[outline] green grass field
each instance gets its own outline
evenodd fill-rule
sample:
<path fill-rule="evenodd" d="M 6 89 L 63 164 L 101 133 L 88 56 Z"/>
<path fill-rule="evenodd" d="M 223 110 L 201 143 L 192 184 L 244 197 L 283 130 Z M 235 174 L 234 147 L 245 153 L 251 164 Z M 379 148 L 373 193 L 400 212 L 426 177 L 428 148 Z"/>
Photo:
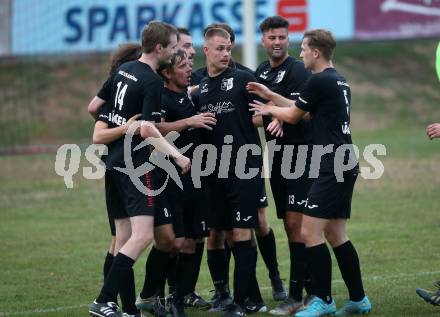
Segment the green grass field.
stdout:
<path fill-rule="evenodd" d="M 415 287 L 432 288 L 431 282 L 440 278 L 440 171 L 440 140 L 431 141 L 423 134 L 426 124 L 440 120 L 440 89 L 434 71 L 435 40 L 410 42 L 341 44 L 337 51 L 336 65 L 347 77 L 353 89 L 352 116 L 352 132 L 354 141 L 362 150 L 366 144 L 378 143 L 386 145 L 387 155 L 381 158 L 385 167 L 384 175 L 378 180 L 358 179 L 353 200 L 353 217 L 349 224 L 349 234 L 359 253 L 366 290 L 375 308 L 370 316 L 439 316 L 440 308 L 425 303 L 415 293 Z M 104 200 L 103 181 L 84 180 L 81 169 L 74 178 L 75 188 L 67 190 L 62 179 L 54 171 L 55 153 L 29 156 L 0 156 L 0 316 L 43 316 L 48 317 L 87 316 L 87 306 L 99 290 L 102 280 L 102 263 L 110 240 Z M 288 250 L 281 222 L 276 220 L 272 202 L 267 213 L 276 234 L 278 245 L 278 258 L 283 278 L 287 281 L 289 261 Z M 79 143 L 84 141 L 91 132 L 92 123 L 81 110 L 80 124 L 66 127 Z M 271 299 L 269 278 L 261 258 L 258 267 L 258 275 L 264 298 L 270 308 L 276 305 Z M 347 294 L 335 261 L 333 261 L 334 282 L 333 291 L 337 304 L 341 305 Z M 60 131 L 67 121 L 55 122 L 49 127 L 59 129 L 45 135 L 45 125 L 38 126 L 42 140 L 66 140 L 66 131 Z M 210 297 L 211 283 L 205 259 L 197 288 L 203 296 Z M 146 257 L 145 253 L 135 266 L 137 289 L 141 287 Z M 90 95 L 84 94 L 76 107 L 84 107 Z M 93 88 L 77 88 L 78 92 L 93 91 L 100 85 L 96 82 Z M 190 310 L 190 316 L 201 317 L 209 314 Z M 11 144 L 4 138 L 0 138 L 2 146 Z M 66 104 L 66 112 L 70 115 L 75 112 Z M 9 124 L 8 131 L 15 131 L 16 126 Z M 362 159 L 361 166 L 368 166 Z M 0 111 L 4 113 L 4 104 Z"/>

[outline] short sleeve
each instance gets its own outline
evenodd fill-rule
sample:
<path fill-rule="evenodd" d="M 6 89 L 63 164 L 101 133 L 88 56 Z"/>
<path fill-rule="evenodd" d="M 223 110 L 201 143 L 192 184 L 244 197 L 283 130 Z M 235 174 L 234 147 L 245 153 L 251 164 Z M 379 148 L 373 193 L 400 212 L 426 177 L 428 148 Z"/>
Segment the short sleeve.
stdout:
<path fill-rule="evenodd" d="M 111 102 L 105 102 L 99 110 L 97 116 L 96 121 L 100 121 L 104 122 L 108 124 L 109 122 L 109 114 L 111 110 L 111 105 L 110 107 Z"/>
<path fill-rule="evenodd" d="M 111 99 L 111 92 L 113 80 L 114 76 L 110 76 L 104 83 L 99 91 L 98 90 L 97 96 L 102 99 L 106 101 L 110 101 Z"/>
<path fill-rule="evenodd" d="M 296 106 L 302 110 L 308 112 L 312 112 L 318 100 L 320 99 L 322 91 L 320 87 L 320 82 L 319 77 L 311 76 L 305 84 L 304 88 L 297 99 Z"/>
<path fill-rule="evenodd" d="M 144 90 L 144 94 L 142 106 L 142 120 L 148 121 L 159 122 L 161 121 L 161 107 L 162 103 L 161 101 L 163 89 L 163 82 L 160 80 L 153 80 L 150 84 L 146 85 L 146 89 Z"/>
<path fill-rule="evenodd" d="M 244 71 L 241 72 L 246 75 L 243 76 L 244 82 L 244 90 L 247 97 L 251 102 L 255 100 L 256 100 L 263 102 L 267 102 L 256 94 L 252 94 L 247 91 L 246 86 L 249 82 L 257 82 L 257 81 L 256 77 L 252 74 L 248 72 Z"/>
<path fill-rule="evenodd" d="M 307 70 L 302 63 L 296 61 L 293 68 L 290 73 L 291 75 L 289 76 L 287 86 L 285 90 L 287 94 L 286 97 L 293 100 L 297 100 L 301 92 L 304 88 L 307 81 L 311 75 L 310 71 Z"/>

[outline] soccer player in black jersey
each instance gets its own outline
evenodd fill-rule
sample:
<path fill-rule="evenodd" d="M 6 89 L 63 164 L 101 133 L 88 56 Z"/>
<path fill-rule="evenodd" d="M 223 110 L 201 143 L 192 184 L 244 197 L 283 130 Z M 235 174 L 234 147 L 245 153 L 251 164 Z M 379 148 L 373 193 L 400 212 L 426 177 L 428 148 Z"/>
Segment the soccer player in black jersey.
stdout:
<path fill-rule="evenodd" d="M 133 166 L 138 169 L 148 159 L 150 152 L 148 147 L 144 147 L 136 151 L 132 150 L 146 138 L 153 138 L 151 142 L 160 151 L 171 156 L 183 172 L 188 172 L 190 165 L 189 159 L 182 155 L 163 138 L 152 122 L 156 121 L 160 114 L 160 101 L 163 82 L 155 71 L 161 64 L 168 63 L 175 52 L 177 41 L 177 30 L 169 24 L 153 21 L 148 24 L 142 34 L 142 54 L 139 60 L 126 63 L 118 68 L 113 80 L 111 103 L 107 103 L 95 126 L 93 137 L 94 143 L 108 144 L 108 154 L 106 158 L 106 193 L 107 207 L 115 220 L 117 245 L 121 246 L 118 250 L 100 293 L 89 309 L 90 314 L 94 316 L 111 317 L 121 316 L 117 313 L 118 306 L 113 302 L 122 286 L 132 273 L 132 266 L 141 253 L 151 242 L 153 238 L 153 229 L 154 215 L 159 203 L 159 199 L 151 194 L 151 189 L 155 180 L 149 172 L 140 177 L 137 183 L 143 184 L 142 188 L 137 188 L 128 173 L 137 171 L 127 171 L 126 166 L 127 159 L 124 147 L 125 129 L 121 128 L 135 114 L 141 113 L 142 124 L 128 130 L 133 132 L 130 153 Z M 145 190 L 146 195 L 140 190 Z"/>
<path fill-rule="evenodd" d="M 289 166 L 289 170 L 295 170 L 300 163 L 296 164 L 299 146 L 305 147 L 309 144 L 311 135 L 308 122 L 302 120 L 293 125 L 285 122 L 283 126 L 283 135 L 279 137 L 272 135 L 273 121 L 266 115 L 263 119 L 265 129 L 266 141 L 270 143 L 272 148 L 279 146 L 278 151 L 274 151 L 270 166 L 270 181 L 278 218 L 283 219 L 285 229 L 289 243 L 290 257 L 290 271 L 289 296 L 269 313 L 276 315 L 288 315 L 302 307 L 302 295 L 306 269 L 304 255 L 305 247 L 300 235 L 302 215 L 302 205 L 306 200 L 308 190 L 312 182 L 306 175 L 295 179 L 288 178 L 282 172 L 282 164 L 283 154 L 287 147 L 294 147 L 293 153 L 292 166 Z M 260 64 L 255 73 L 257 81 L 283 96 L 293 100 L 297 98 L 306 81 L 311 75 L 310 71 L 305 69 L 304 63 L 288 55 L 289 39 L 288 29 L 289 23 L 285 18 L 278 16 L 272 16 L 265 19 L 260 25 L 260 29 L 263 35 L 262 44 L 269 59 Z M 271 276 L 272 284 L 276 283 L 277 277 Z M 310 286 L 306 284 L 307 292 L 310 293 Z"/>
<path fill-rule="evenodd" d="M 276 248 L 275 236 L 266 219 L 265 209 L 268 205 L 264 182 L 263 181 L 259 201 L 258 211 L 259 215 L 259 227 L 255 229 L 256 237 L 261 254 L 271 277 L 273 296 L 275 300 L 284 300 L 286 297 L 286 292 L 279 275 Z M 229 291 L 228 281 L 229 273 L 229 261 L 231 253 L 230 249 L 226 243 L 221 249 L 218 241 L 222 238 L 215 236 L 215 231 L 208 237 L 208 263 L 213 280 L 216 289 L 216 293 L 211 301 L 212 305 L 211 311 L 222 310 L 228 301 L 227 297 L 225 297 L 225 293 Z M 224 30 L 230 34 L 231 48 L 235 47 L 235 34 L 232 28 L 226 23 L 214 23 L 207 26 L 204 31 L 204 35 L 209 30 L 215 28 L 219 28 Z M 199 69 L 192 74 L 192 84 L 199 84 L 200 80 L 208 75 L 207 70 L 207 66 Z M 253 74 L 254 72 L 245 66 L 235 61 L 231 58 L 229 63 L 229 67 L 239 69 Z M 247 306 L 251 307 L 256 306 L 255 303 L 249 302 Z M 262 122 L 256 120 L 257 126 L 262 126 Z M 223 255 L 226 251 L 226 257 Z M 221 271 L 224 275 L 222 278 Z"/>
<path fill-rule="evenodd" d="M 252 99 L 247 93 L 245 88 L 247 83 L 256 79 L 250 73 L 229 67 L 231 52 L 230 35 L 222 29 L 214 28 L 207 31 L 203 50 L 207 58 L 207 64 L 208 76 L 201 81 L 199 86 L 200 92 L 194 95 L 193 99 L 197 110 L 202 113 L 210 112 L 215 114 L 217 122 L 212 131 L 204 131 L 202 135 L 202 142 L 215 145 L 217 152 L 216 160 L 206 162 L 215 164 L 214 172 L 206 178 L 210 204 L 209 227 L 212 232 L 217 232 L 216 237 L 222 237 L 221 231 L 225 231 L 235 259 L 234 284 L 234 303 L 229 306 L 224 316 L 245 316 L 245 304 L 247 297 L 254 302 L 263 302 L 255 275 L 257 252 L 256 247 L 252 242 L 252 229 L 258 228 L 258 199 L 262 184 L 261 174 L 262 164 L 261 149 L 257 130 L 254 126 L 247 102 Z M 244 176 L 243 165 L 247 174 L 251 171 L 257 174 L 252 176 Z M 251 153 L 246 152 L 246 147 L 252 147 Z M 223 238 L 218 243 L 223 245 Z"/>
<path fill-rule="evenodd" d="M 179 188 L 174 182 L 169 182 L 165 190 L 165 196 L 170 205 L 173 215 L 173 225 L 176 238 L 176 248 L 179 252 L 175 269 L 170 271 L 175 273 L 175 289 L 169 302 L 173 317 L 186 317 L 184 310 L 184 297 L 193 291 L 194 272 L 193 267 L 197 265 L 199 261 L 196 257 L 196 240 L 208 236 L 206 214 L 206 195 L 204 189 L 194 187 L 191 177 L 188 173 L 181 177 L 183 189 Z M 162 67 L 160 72 L 165 82 L 165 88 L 162 95 L 162 116 L 164 121 L 156 125 L 163 136 L 173 131 L 178 132 L 179 136 L 175 142 L 178 148 L 190 147 L 184 154 L 191 158 L 195 147 L 200 144 L 200 128 L 211 130 L 216 121 L 212 113 L 197 114 L 195 108 L 186 92 L 191 74 L 191 62 L 187 57 L 184 50 L 178 50 L 170 63 Z"/>
<path fill-rule="evenodd" d="M 186 294 L 184 301 L 185 306 L 190 307 L 195 307 L 199 308 L 204 309 L 210 304 L 202 298 L 195 290 L 199 275 L 201 263 L 203 256 L 204 249 L 205 243 L 205 238 L 199 238 L 194 241 L 196 241 L 196 245 L 195 256 L 193 264 L 191 268 L 192 270 L 191 274 L 192 280 L 190 289 L 190 293 Z M 196 52 L 193 46 L 192 38 L 190 33 L 187 28 L 181 27 L 177 28 L 178 32 L 178 48 L 183 49 L 186 53 L 191 65 L 191 71 L 194 64 L 194 59 Z M 189 95 L 193 89 L 196 89 L 196 86 L 187 89 Z"/>
<path fill-rule="evenodd" d="M 264 99 L 270 100 L 278 106 L 265 105 L 257 100 L 252 106 L 256 114 L 269 115 L 284 121 L 294 123 L 299 121 L 309 112 L 311 119 L 313 151 L 310 171 L 315 179 L 309 191 L 301 228 L 301 235 L 306 245 L 306 259 L 312 274 L 314 297 L 305 309 L 296 313 L 297 317 L 321 316 L 335 313 L 339 316 L 367 313 L 371 310 L 371 304 L 364 292 L 358 255 L 346 233 L 346 223 L 351 213 L 351 201 L 353 189 L 359 170 L 359 165 L 355 156 L 350 131 L 350 103 L 351 93 L 349 83 L 333 68 L 332 57 L 336 42 L 328 30 L 318 29 L 305 32 L 301 48 L 301 56 L 306 67 L 312 71 L 312 75 L 297 100 L 293 101 L 273 92 L 263 85 L 255 83 L 248 84 L 248 90 L 257 94 Z M 331 296 L 331 256 L 324 240 L 323 234 L 332 247 L 349 294 L 349 299 L 337 312 L 335 302 Z"/>
<path fill-rule="evenodd" d="M 141 46 L 137 43 L 126 43 L 119 46 L 117 50 L 112 55 L 111 60 L 111 64 L 109 72 L 109 77 L 105 82 L 95 97 L 90 102 L 88 106 L 88 113 L 96 120 L 104 103 L 111 99 L 111 83 L 116 70 L 119 66 L 126 62 L 134 60 L 139 58 L 141 54 Z M 134 287 L 134 275 L 132 274 L 128 277 L 126 285 L 125 283 L 120 291 L 122 307 L 126 317 L 137 315 L 137 310 L 135 306 L 135 297 L 133 293 Z M 108 251 L 106 255 L 103 267 L 104 279 L 106 278 L 112 264 L 115 253 L 116 241 L 116 230 L 113 215 L 107 211 L 111 235 L 111 243 Z M 122 129 L 127 129 L 131 124 L 141 116 L 137 114 L 129 119 Z M 105 163 L 105 155 L 101 158 Z M 116 298 L 112 301 L 117 302 Z"/>

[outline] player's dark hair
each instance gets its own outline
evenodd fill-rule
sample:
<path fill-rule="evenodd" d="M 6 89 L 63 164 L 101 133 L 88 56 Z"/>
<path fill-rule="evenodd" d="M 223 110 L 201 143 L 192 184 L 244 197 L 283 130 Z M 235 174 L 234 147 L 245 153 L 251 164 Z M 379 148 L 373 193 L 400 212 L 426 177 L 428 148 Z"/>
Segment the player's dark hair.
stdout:
<path fill-rule="evenodd" d="M 205 40 L 207 40 L 215 36 L 218 36 L 226 39 L 230 39 L 230 34 L 226 31 L 224 29 L 218 28 L 210 28 L 212 29 L 208 29 L 206 33 L 204 34 Z"/>
<path fill-rule="evenodd" d="M 141 55 L 142 54 L 142 50 L 140 44 L 136 43 L 126 43 L 119 45 L 119 46 L 116 51 L 112 54 L 111 59 L 111 64 L 109 72 L 111 74 L 121 65 L 126 62 L 138 59 Z"/>
<path fill-rule="evenodd" d="M 179 34 L 184 34 L 190 36 L 191 36 L 191 35 L 188 29 L 184 27 L 178 27 L 177 30 Z"/>
<path fill-rule="evenodd" d="M 177 36 L 178 32 L 176 28 L 172 25 L 164 22 L 152 21 L 143 29 L 142 35 L 142 51 L 145 53 L 149 53 L 153 52 L 157 44 L 161 44 L 163 47 L 167 47 L 170 43 L 170 38 L 173 34 Z"/>
<path fill-rule="evenodd" d="M 171 61 L 171 62 L 160 66 L 158 70 L 158 73 L 162 76 L 165 81 L 167 81 L 166 77 L 164 76 L 163 75 L 163 71 L 165 70 L 168 72 L 172 72 L 174 66 L 179 63 L 187 57 L 186 51 L 182 49 L 178 49 L 176 53 L 172 56 Z"/>
<path fill-rule="evenodd" d="M 266 18 L 266 19 L 262 21 L 259 27 L 262 33 L 266 33 L 265 32 L 270 30 L 271 29 L 284 28 L 288 29 L 289 27 L 289 21 L 284 18 L 280 16 L 271 16 Z"/>
<path fill-rule="evenodd" d="M 183 34 L 188 36 L 192 36 L 191 35 L 188 29 L 184 27 L 177 27 L 177 40 L 179 43 L 180 39 L 180 35 Z"/>
<path fill-rule="evenodd" d="M 235 33 L 231 26 L 225 23 L 215 23 L 208 25 L 204 30 L 203 34 L 206 35 L 206 34 L 210 29 L 214 29 L 214 28 L 218 29 L 222 29 L 229 33 L 231 43 L 234 43 L 235 41 Z"/>
<path fill-rule="evenodd" d="M 307 44 L 311 47 L 319 50 L 327 61 L 330 61 L 333 57 L 334 50 L 336 46 L 336 42 L 331 32 L 327 30 L 323 29 L 314 29 L 305 32 L 303 38 L 308 40 Z"/>

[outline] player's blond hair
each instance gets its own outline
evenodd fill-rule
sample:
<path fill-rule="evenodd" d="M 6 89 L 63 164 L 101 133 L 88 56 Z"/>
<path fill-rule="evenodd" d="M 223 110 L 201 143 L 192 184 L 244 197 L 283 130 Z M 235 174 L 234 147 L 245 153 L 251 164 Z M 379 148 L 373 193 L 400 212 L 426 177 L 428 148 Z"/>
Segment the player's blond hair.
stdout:
<path fill-rule="evenodd" d="M 225 39 L 230 39 L 230 34 L 226 31 L 224 29 L 218 28 L 210 28 L 212 29 L 208 29 L 205 34 L 205 41 L 210 39 L 216 36 L 221 37 Z"/>
<path fill-rule="evenodd" d="M 319 50 L 327 61 L 330 61 L 333 57 L 334 50 L 336 46 L 336 42 L 331 32 L 327 30 L 323 29 L 314 29 L 305 32 L 303 38 L 308 40 L 307 44 L 311 47 Z"/>

